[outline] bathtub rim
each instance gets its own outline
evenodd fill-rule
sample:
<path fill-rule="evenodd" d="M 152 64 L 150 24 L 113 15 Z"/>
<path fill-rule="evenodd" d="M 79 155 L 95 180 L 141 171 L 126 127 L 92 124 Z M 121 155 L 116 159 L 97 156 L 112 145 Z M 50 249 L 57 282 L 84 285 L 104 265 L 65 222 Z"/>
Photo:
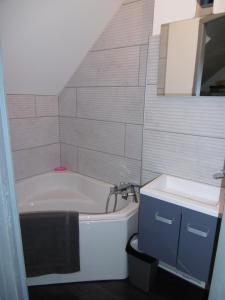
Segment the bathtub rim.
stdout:
<path fill-rule="evenodd" d="M 127 206 L 120 210 L 115 212 L 105 213 L 85 213 L 79 212 L 79 221 L 83 222 L 87 221 L 88 222 L 94 221 L 113 220 L 121 220 L 129 218 L 131 216 L 137 212 L 139 207 L 139 203 L 133 202 L 130 201 Z M 91 177 L 75 172 L 67 170 L 66 171 L 60 172 L 52 171 L 41 174 L 35 175 L 31 177 L 22 179 L 17 181 L 16 184 L 17 185 L 23 184 L 33 180 L 36 178 L 44 176 L 57 176 L 66 174 L 68 176 L 77 176 L 84 179 L 88 180 L 94 183 L 103 185 L 109 187 L 109 188 L 115 186 L 112 184 L 104 181 Z M 31 211 L 27 212 L 19 211 L 19 209 L 18 208 L 19 213 L 28 213 Z M 34 212 L 43 212 L 43 210 L 37 211 L 39 210 L 34 210 Z M 64 211 L 62 210 L 51 210 L 54 211 Z M 52 211 L 50 210 L 45 210 L 48 211 Z M 74 210 L 69 210 L 72 211 Z"/>

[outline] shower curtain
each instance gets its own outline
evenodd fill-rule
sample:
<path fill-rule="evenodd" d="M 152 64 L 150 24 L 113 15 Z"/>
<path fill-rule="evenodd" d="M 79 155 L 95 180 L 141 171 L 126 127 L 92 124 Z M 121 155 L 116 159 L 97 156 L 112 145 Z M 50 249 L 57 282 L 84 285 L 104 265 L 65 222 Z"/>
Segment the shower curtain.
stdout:
<path fill-rule="evenodd" d="M 0 300 L 27 300 L 28 298 L 23 253 L 22 248 L 20 228 L 17 208 L 16 203 L 14 179 L 12 161 L 10 142 L 5 98 L 3 80 L 3 70 L 1 60 L 0 61 Z"/>

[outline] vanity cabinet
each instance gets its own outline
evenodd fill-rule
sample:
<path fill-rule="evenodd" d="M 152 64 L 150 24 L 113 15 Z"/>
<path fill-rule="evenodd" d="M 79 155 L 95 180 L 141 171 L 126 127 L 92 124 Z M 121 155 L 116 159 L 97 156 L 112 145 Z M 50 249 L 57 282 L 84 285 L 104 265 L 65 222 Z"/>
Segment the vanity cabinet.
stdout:
<path fill-rule="evenodd" d="M 154 198 L 145 195 L 141 195 L 141 198 L 139 214 L 139 246 L 140 250 L 181 271 L 193 277 L 207 283 L 212 262 L 218 224 L 218 218 L 173 204 Z"/>
<path fill-rule="evenodd" d="M 181 207 L 161 201 L 160 200 L 141 195 L 141 201 L 139 213 L 139 248 L 144 252 L 172 266 L 176 266 L 177 252 L 181 218 Z"/>
<path fill-rule="evenodd" d="M 192 276 L 205 282 L 208 280 L 211 264 L 213 256 L 214 245 L 217 230 L 218 218 L 194 211 L 186 208 L 182 208 L 182 219 L 180 233 L 179 245 L 177 261 L 177 268 L 182 271 L 191 275 Z"/>

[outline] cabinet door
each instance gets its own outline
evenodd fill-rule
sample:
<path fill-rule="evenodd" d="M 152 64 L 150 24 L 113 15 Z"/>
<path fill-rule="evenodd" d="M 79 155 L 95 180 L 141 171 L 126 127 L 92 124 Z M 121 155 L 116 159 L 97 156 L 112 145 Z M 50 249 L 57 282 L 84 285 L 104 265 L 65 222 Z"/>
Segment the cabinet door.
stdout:
<path fill-rule="evenodd" d="M 141 194 L 141 199 L 139 213 L 139 248 L 144 252 L 164 262 L 173 266 L 176 266 L 176 262 L 177 254 L 179 233 L 181 216 L 181 208 L 175 205 L 153 198 Z"/>
<path fill-rule="evenodd" d="M 182 220 L 178 255 L 177 264 L 177 268 L 182 271 L 202 281 L 207 282 L 209 275 L 212 260 L 214 244 L 216 234 L 218 219 L 215 217 L 211 216 L 184 208 L 182 211 Z"/>

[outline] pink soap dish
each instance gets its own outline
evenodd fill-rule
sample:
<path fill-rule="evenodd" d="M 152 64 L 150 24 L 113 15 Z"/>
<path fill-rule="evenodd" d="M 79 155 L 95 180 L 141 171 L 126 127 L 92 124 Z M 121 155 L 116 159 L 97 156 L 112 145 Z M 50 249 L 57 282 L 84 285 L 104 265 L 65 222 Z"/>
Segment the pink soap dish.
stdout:
<path fill-rule="evenodd" d="M 64 166 L 59 166 L 55 168 L 54 171 L 57 172 L 64 172 L 68 169 Z"/>

